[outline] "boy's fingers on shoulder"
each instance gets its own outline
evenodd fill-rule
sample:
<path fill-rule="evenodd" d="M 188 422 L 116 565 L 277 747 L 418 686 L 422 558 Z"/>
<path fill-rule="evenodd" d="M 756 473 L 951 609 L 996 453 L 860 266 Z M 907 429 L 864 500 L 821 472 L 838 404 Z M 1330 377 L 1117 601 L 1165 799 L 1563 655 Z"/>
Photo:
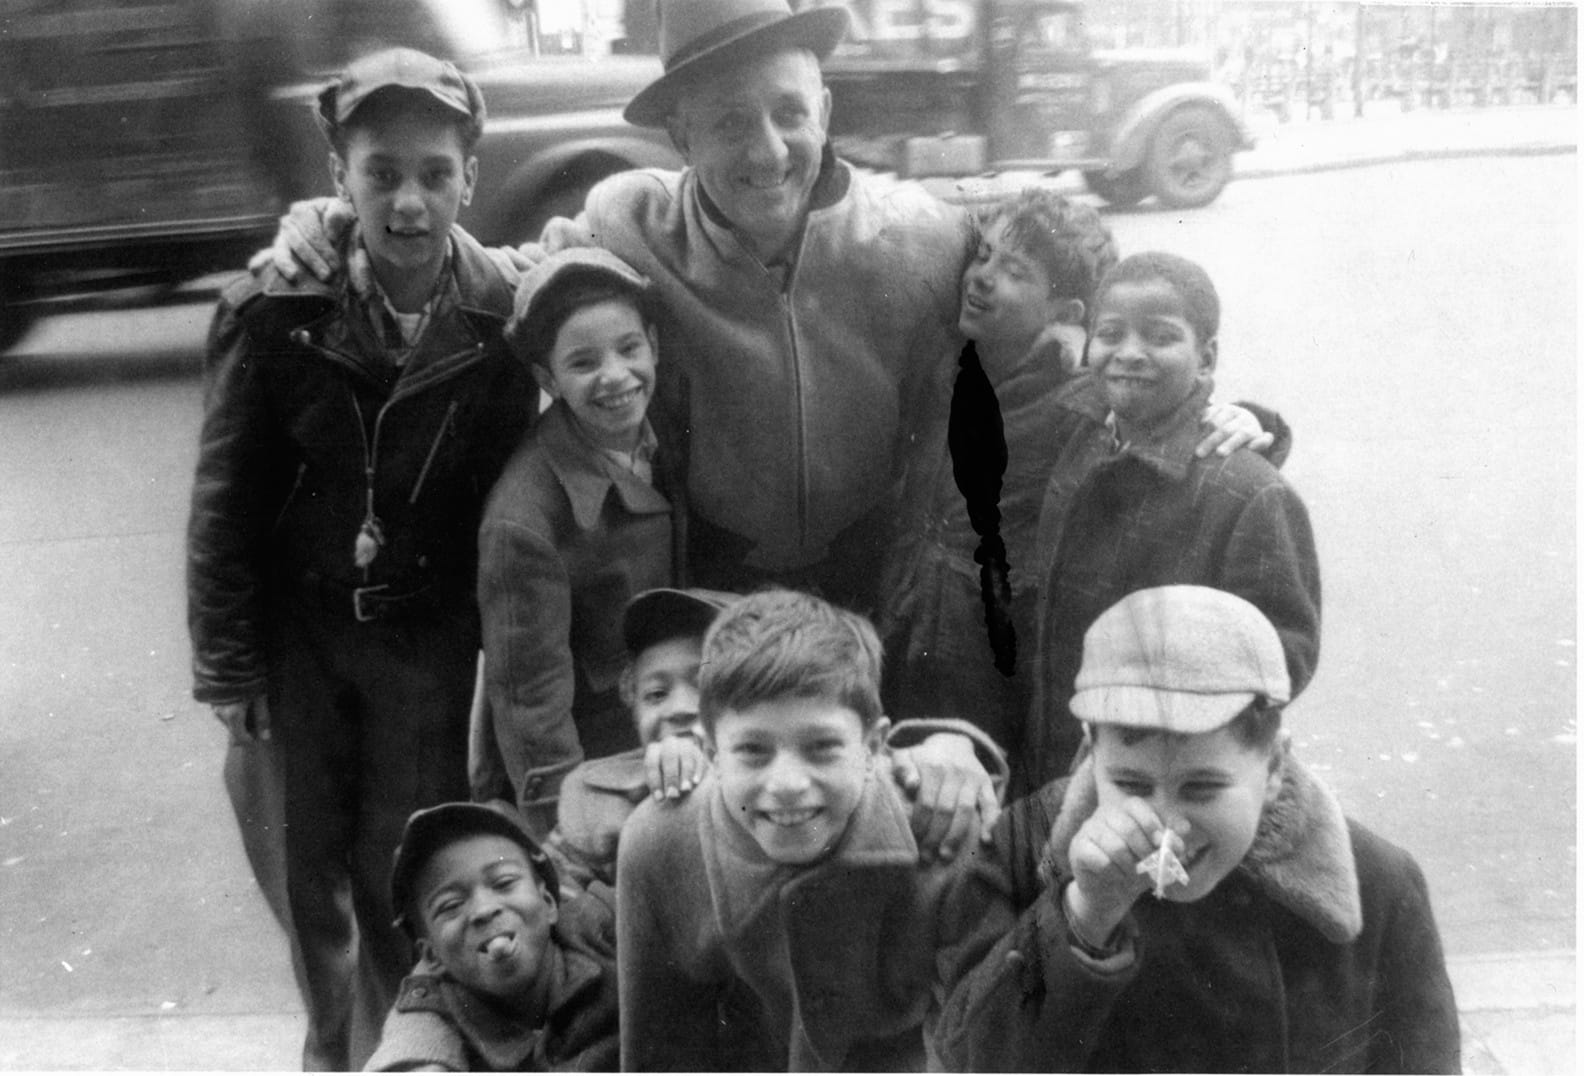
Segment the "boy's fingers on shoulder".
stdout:
<path fill-rule="evenodd" d="M 905 791 L 916 794 L 922 782 L 920 770 L 912 754 L 910 749 L 899 749 L 891 754 L 891 769 L 893 780 Z"/>

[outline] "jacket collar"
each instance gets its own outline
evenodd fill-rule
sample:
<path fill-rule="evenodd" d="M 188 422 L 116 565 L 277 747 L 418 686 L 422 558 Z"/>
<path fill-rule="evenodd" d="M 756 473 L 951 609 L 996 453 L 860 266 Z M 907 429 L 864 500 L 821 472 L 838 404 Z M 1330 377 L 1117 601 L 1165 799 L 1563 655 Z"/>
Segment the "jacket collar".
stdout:
<path fill-rule="evenodd" d="M 507 271 L 475 239 L 459 226 L 453 226 L 451 233 L 451 268 L 461 306 L 471 312 L 483 314 L 504 322 L 504 311 L 510 310 L 517 281 L 516 270 Z M 348 285 L 343 249 L 356 233 L 355 227 L 342 236 L 343 262 L 335 277 L 329 282 L 320 281 L 309 272 L 300 272 L 296 280 L 288 280 L 270 264 L 261 274 L 260 289 L 264 295 L 279 299 L 301 298 L 339 300 Z"/>
<path fill-rule="evenodd" d="M 492 260 L 482 247 L 458 227 L 451 234 L 450 280 L 441 288 L 427 331 L 401 373 L 403 391 L 420 389 L 471 363 L 488 348 L 500 340 L 506 314 L 511 307 L 515 278 Z M 304 318 L 288 331 L 295 341 L 329 350 L 351 362 L 376 381 L 391 382 L 396 378 L 396 369 L 375 359 L 381 351 L 362 315 L 351 315 L 363 301 L 351 287 L 344 268 L 332 282 L 321 282 L 305 272 L 291 282 L 269 266 L 260 280 L 260 293 L 280 302 L 302 302 Z M 352 242 L 356 229 L 351 229 L 344 242 Z M 459 311 L 463 317 L 446 316 Z"/>
<path fill-rule="evenodd" d="M 1356 940 L 1362 929 L 1362 909 L 1357 873 L 1346 819 L 1333 793 L 1294 758 L 1289 745 L 1282 743 L 1282 785 L 1275 800 L 1263 812 L 1253 845 L 1237 871 L 1273 900 L 1319 930 L 1329 940 L 1342 945 Z M 1092 753 L 1075 771 L 1063 793 L 1060 809 L 1041 858 L 1040 873 L 1045 882 L 1072 877 L 1066 850 L 1080 827 L 1097 809 L 1098 800 Z"/>
<path fill-rule="evenodd" d="M 749 833 L 731 816 L 713 774 L 693 793 L 707 804 L 703 821 L 705 856 L 719 929 L 725 938 L 735 938 L 751 930 L 781 897 L 783 888 L 789 884 L 836 882 L 856 890 L 871 890 L 875 879 L 873 871 L 899 868 L 910 883 L 917 866 L 919 853 L 899 797 L 882 784 L 884 768 L 877 759 L 843 835 L 829 855 L 815 864 L 804 866 L 780 864 L 768 858 Z"/>
<path fill-rule="evenodd" d="M 543 448 L 551 470 L 566 492 L 572 507 L 574 520 L 580 529 L 587 531 L 598 528 L 607 494 L 614 487 L 626 510 L 634 514 L 655 514 L 670 511 L 670 504 L 654 487 L 637 476 L 616 466 L 585 440 L 574 427 L 574 419 L 564 404 L 557 400 L 542 416 L 534 436 Z"/>
<path fill-rule="evenodd" d="M 1124 443 L 1119 452 L 1119 456 L 1134 459 L 1172 481 L 1181 481 L 1186 477 L 1195 458 L 1194 451 L 1202 437 L 1200 418 L 1213 390 L 1213 382 L 1207 379 L 1147 437 Z M 1108 413 L 1108 424 L 1112 416 Z"/>
<path fill-rule="evenodd" d="M 599 991 L 602 969 L 592 957 L 562 944 L 556 930 L 552 927 L 552 943 L 546 947 L 546 973 L 551 976 L 548 1011 L 543 1025 L 536 1027 L 526 1020 L 512 1017 L 462 985 L 428 959 L 420 963 L 404 983 L 397 1006 L 403 1011 L 421 1010 L 442 1012 L 452 1018 L 465 1041 L 483 1060 L 487 1071 L 516 1071 L 525 1068 L 547 1034 L 556 1036 L 585 1014 L 591 994 Z"/>

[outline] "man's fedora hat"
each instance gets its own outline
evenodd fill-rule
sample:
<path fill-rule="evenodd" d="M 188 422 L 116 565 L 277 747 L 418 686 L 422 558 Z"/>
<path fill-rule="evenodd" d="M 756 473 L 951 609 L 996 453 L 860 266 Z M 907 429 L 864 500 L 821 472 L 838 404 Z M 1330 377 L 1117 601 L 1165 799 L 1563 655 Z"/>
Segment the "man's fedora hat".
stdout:
<path fill-rule="evenodd" d="M 700 72 L 716 68 L 749 53 L 791 47 L 808 48 L 822 61 L 833 51 L 847 29 L 849 16 L 845 6 L 814 7 L 793 13 L 787 0 L 657 0 L 660 54 L 665 73 L 633 98 L 624 111 L 626 121 L 640 127 L 664 127 L 681 87 Z"/>

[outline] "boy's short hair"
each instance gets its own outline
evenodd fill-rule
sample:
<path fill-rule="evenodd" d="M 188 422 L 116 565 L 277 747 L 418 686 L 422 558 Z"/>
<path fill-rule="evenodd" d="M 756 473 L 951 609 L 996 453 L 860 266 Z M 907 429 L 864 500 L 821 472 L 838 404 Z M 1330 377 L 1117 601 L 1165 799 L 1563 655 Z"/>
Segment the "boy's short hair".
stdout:
<path fill-rule="evenodd" d="M 452 64 L 412 48 L 392 48 L 370 53 L 351 62 L 318 96 L 318 123 L 337 153 L 345 156 L 349 132 L 360 126 L 375 126 L 395 115 L 426 112 L 456 124 L 465 152 L 470 152 L 481 136 L 485 117 L 484 97 L 476 84 Z"/>
<path fill-rule="evenodd" d="M 720 714 L 782 699 L 828 699 L 854 711 L 866 731 L 883 715 L 879 692 L 882 652 L 878 636 L 868 620 L 808 594 L 785 590 L 765 590 L 737 600 L 718 617 L 704 639 L 700 679 L 700 716 L 711 733 Z"/>
<path fill-rule="evenodd" d="M 1053 292 L 1060 298 L 1081 300 L 1087 309 L 1092 303 L 1098 283 L 1116 264 L 1119 256 L 1113 237 L 1095 208 L 1070 201 L 1059 193 L 1045 188 L 1027 188 L 992 207 L 983 218 L 985 229 L 997 221 L 1005 221 L 1009 240 L 1043 267 L 1051 282 Z"/>
<path fill-rule="evenodd" d="M 1137 283 L 1159 280 L 1169 284 L 1181 298 L 1187 319 L 1201 344 L 1214 338 L 1219 330 L 1220 302 L 1216 288 L 1205 269 L 1191 260 L 1167 252 L 1145 252 L 1126 257 L 1104 276 L 1096 293 L 1097 303 L 1110 288 L 1121 283 Z"/>
<path fill-rule="evenodd" d="M 516 810 L 504 802 L 492 801 L 488 803 L 452 802 L 417 811 L 407 821 L 400 844 L 395 851 L 390 881 L 392 904 L 397 916 L 396 924 L 415 940 L 425 935 L 424 918 L 416 903 L 421 896 L 414 888 L 423 869 L 437 852 L 459 840 L 478 835 L 495 835 L 511 840 L 523 849 L 531 866 L 554 900 L 559 898 L 559 879 L 555 866 L 526 828 Z"/>
<path fill-rule="evenodd" d="M 1206 586 L 1174 585 L 1134 591 L 1101 614 L 1085 634 L 1082 659 L 1070 708 L 1081 721 L 1147 731 L 1190 735 L 1215 731 L 1253 711 L 1275 711 L 1279 725 L 1280 706 L 1290 699 L 1290 682 L 1280 638 L 1268 619 L 1246 599 Z"/>
<path fill-rule="evenodd" d="M 575 311 L 602 301 L 617 299 L 632 302 L 646 328 L 656 324 L 659 302 L 648 279 L 614 254 L 597 247 L 573 247 L 554 253 L 524 272 L 515 294 L 513 311 L 504 328 L 507 343 L 520 360 L 546 367 L 560 328 Z"/>

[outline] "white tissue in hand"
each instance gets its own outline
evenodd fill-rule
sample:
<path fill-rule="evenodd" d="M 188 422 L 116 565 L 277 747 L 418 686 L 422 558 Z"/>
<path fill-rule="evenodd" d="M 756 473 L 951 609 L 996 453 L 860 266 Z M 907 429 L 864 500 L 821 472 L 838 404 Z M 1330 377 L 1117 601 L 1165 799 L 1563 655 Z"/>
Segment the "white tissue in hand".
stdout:
<path fill-rule="evenodd" d="M 1168 886 L 1172 884 L 1187 885 L 1190 879 L 1187 872 L 1169 846 L 1167 834 L 1163 834 L 1160 845 L 1157 850 L 1136 866 L 1136 873 L 1150 875 L 1154 881 L 1153 890 L 1155 898 L 1162 898 Z"/>

